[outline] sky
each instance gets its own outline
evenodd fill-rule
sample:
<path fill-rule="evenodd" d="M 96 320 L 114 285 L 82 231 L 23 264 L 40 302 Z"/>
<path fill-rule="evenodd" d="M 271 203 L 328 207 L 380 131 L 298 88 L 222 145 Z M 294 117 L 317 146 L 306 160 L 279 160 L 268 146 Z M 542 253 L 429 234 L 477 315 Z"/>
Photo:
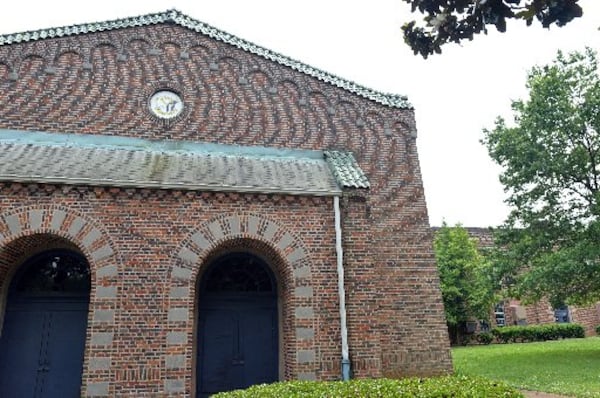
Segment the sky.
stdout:
<path fill-rule="evenodd" d="M 475 227 L 497 226 L 503 222 L 509 211 L 504 202 L 505 194 L 498 179 L 501 169 L 492 162 L 481 142 L 484 128 L 491 128 L 497 115 L 511 120 L 511 101 L 528 96 L 525 84 L 527 73 L 533 66 L 551 63 L 559 49 L 565 51 L 583 50 L 587 46 L 600 49 L 600 0 L 579 0 L 585 15 L 563 28 L 544 29 L 536 25 L 528 28 L 520 23 L 509 23 L 507 33 L 499 34 L 491 26 L 489 35 L 477 35 L 473 41 L 445 47 L 442 54 L 431 56 L 426 60 L 414 55 L 402 39 L 401 24 L 421 16 L 410 12 L 410 6 L 401 0 L 216 0 L 70 1 L 66 0 L 40 1 L 6 1 L 0 14 L 0 34 L 123 18 L 175 8 L 191 17 L 270 49 L 363 85 L 383 92 L 407 95 L 415 109 L 418 133 L 417 143 L 431 226 L 439 226 L 443 222 Z"/>

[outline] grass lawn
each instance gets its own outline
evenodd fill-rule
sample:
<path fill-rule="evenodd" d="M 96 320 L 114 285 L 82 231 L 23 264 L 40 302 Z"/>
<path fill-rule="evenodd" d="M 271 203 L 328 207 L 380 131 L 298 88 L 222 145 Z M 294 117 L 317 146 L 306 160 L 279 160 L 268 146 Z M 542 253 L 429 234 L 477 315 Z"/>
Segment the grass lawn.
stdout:
<path fill-rule="evenodd" d="M 458 374 L 476 375 L 503 381 L 515 387 L 523 389 L 556 393 L 581 397 L 600 397 L 600 337 L 590 337 L 583 339 L 569 339 L 565 340 L 531 343 L 497 344 L 482 346 L 461 347 L 453 348 L 452 353 L 455 368 Z"/>

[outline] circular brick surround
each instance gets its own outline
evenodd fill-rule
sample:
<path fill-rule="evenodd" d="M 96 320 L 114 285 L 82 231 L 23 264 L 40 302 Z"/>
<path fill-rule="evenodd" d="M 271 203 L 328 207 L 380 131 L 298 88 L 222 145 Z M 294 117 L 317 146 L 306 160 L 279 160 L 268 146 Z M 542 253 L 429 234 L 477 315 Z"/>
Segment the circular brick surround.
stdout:
<path fill-rule="evenodd" d="M 46 248 L 44 242 L 53 241 L 55 245 L 76 249 L 84 255 L 89 263 L 92 282 L 88 319 L 82 393 L 89 395 L 108 395 L 111 376 L 111 357 L 115 332 L 115 316 L 118 292 L 120 287 L 118 278 L 120 261 L 107 234 L 102 226 L 73 210 L 65 207 L 44 206 L 46 207 L 25 207 L 16 211 L 0 213 L 0 293 L 0 316 L 5 306 L 6 292 L 12 276 L 20 264 L 38 250 Z M 25 252 L 28 256 L 19 258 L 18 253 Z"/>
<path fill-rule="evenodd" d="M 184 241 L 175 255 L 170 272 L 167 312 L 169 331 L 166 335 L 165 367 L 166 371 L 165 393 L 180 393 L 191 390 L 193 384 L 194 348 L 196 311 L 191 310 L 197 307 L 196 287 L 205 268 L 215 256 L 231 250 L 246 250 L 263 257 L 272 268 L 278 282 L 280 314 L 280 326 L 283 335 L 280 341 L 280 353 L 283 358 L 280 374 L 282 378 L 316 379 L 316 350 L 314 341 L 315 321 L 313 301 L 311 262 L 308 251 L 298 238 L 277 223 L 261 215 L 236 214 L 217 217 L 201 225 Z"/>

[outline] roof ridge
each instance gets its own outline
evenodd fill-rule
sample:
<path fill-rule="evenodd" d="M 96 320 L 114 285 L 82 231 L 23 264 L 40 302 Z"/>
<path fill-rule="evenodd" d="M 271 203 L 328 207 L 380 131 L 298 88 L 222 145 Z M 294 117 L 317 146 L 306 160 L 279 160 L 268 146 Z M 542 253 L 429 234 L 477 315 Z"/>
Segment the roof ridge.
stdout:
<path fill-rule="evenodd" d="M 336 75 L 306 64 L 297 60 L 260 46 L 195 19 L 175 9 L 170 9 L 163 12 L 146 14 L 133 17 L 50 28 L 24 32 L 0 35 L 0 47 L 8 45 L 59 37 L 71 36 L 88 33 L 92 33 L 139 26 L 147 26 L 162 23 L 172 23 L 206 35 L 214 39 L 234 46 L 248 52 L 252 53 L 323 81 L 386 106 L 402 109 L 413 109 L 406 96 L 380 92 Z"/>

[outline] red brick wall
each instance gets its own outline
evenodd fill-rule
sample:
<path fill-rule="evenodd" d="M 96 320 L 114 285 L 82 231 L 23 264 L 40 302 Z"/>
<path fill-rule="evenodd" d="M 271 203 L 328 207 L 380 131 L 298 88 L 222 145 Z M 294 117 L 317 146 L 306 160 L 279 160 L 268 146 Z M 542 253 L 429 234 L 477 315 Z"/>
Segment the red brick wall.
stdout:
<path fill-rule="evenodd" d="M 587 307 L 569 307 L 570 314 L 573 322 L 578 323 L 584 326 L 586 335 L 589 336 L 597 336 L 596 329 L 600 324 L 600 303 L 596 303 L 591 305 Z"/>
<path fill-rule="evenodd" d="M 538 302 L 524 306 L 526 315 L 527 324 L 542 324 L 555 323 L 554 312 L 550 304 L 547 299 L 543 299 Z"/>
<path fill-rule="evenodd" d="M 0 47 L 0 128 L 70 133 L 81 133 L 305 149 L 342 149 L 352 151 L 370 180 L 371 189 L 366 192 L 347 191 L 342 202 L 350 351 L 356 377 L 446 373 L 452 369 L 416 148 L 413 111 L 386 107 L 272 62 L 174 25 L 159 25 Z M 62 237 L 78 247 L 90 261 L 94 273 L 84 381 L 99 391 L 106 387 L 112 394 L 154 394 L 167 391 L 189 395 L 193 384 L 195 283 L 209 257 L 220 250 L 251 246 L 268 258 L 281 283 L 283 320 L 283 378 L 338 379 L 340 372 L 340 345 L 332 199 L 248 194 L 192 193 L 173 191 L 71 188 L 40 185 L 3 184 L 0 194 L 1 283 L 8 284 L 7 270 L 19 263 L 9 254 L 36 233 Z M 171 122 L 156 120 L 147 110 L 148 97 L 160 87 L 179 91 L 186 105 L 183 114 Z M 97 310 L 113 311 L 113 325 L 93 323 Z M 83 244 L 91 230 L 101 231 L 100 248 Z M 169 313 L 187 309 L 189 317 L 185 322 L 169 322 Z M 99 286 L 116 290 L 116 297 L 98 299 L 96 293 Z M 314 329 L 314 338 L 297 338 L 298 329 Z M 196 233 L 202 233 L 209 243 L 204 249 L 193 240 Z M 310 296 L 295 296 L 296 287 L 312 287 Z M 77 218 L 85 221 L 83 229 L 68 231 Z M 95 262 L 93 249 L 107 255 Z M 36 224 L 41 213 L 42 227 L 30 228 L 32 219 Z M 57 220 L 57 210 L 66 212 L 64 220 Z M 90 341 L 112 341 L 96 347 Z M 184 366 L 166 365 L 182 359 Z"/>

